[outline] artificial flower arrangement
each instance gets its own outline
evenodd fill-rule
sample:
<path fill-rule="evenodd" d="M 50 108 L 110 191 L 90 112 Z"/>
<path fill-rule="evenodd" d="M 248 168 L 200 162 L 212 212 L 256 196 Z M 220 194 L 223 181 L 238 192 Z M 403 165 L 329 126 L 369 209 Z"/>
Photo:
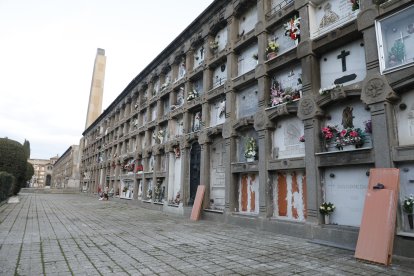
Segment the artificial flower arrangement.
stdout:
<path fill-rule="evenodd" d="M 324 202 L 320 205 L 319 210 L 319 212 L 323 215 L 330 215 L 333 211 L 334 213 L 335 208 L 336 208 L 334 204 L 330 202 Z"/>
<path fill-rule="evenodd" d="M 194 99 L 198 97 L 199 96 L 197 91 L 194 89 L 191 91 L 190 91 L 188 96 L 187 97 L 187 101 L 193 100 Z"/>
<path fill-rule="evenodd" d="M 326 94 L 332 90 L 336 88 L 342 87 L 343 85 L 336 84 L 336 86 L 335 84 L 333 85 L 325 88 L 321 88 L 319 89 L 319 93 L 320 95 L 324 95 Z"/>
<path fill-rule="evenodd" d="M 271 39 L 268 43 L 268 45 L 266 49 L 266 54 L 273 53 L 277 53 L 279 50 L 279 44 L 272 40 Z"/>
<path fill-rule="evenodd" d="M 300 37 L 300 24 L 301 18 L 295 16 L 295 17 L 291 19 L 286 23 L 284 24 L 285 30 L 285 36 L 289 36 L 292 40 L 298 40 Z"/>
<path fill-rule="evenodd" d="M 354 11 L 358 9 L 359 9 L 359 0 L 350 0 L 350 1 L 352 4 L 352 11 Z"/>
<path fill-rule="evenodd" d="M 300 98 L 301 92 L 300 90 L 294 89 L 290 87 L 283 89 L 278 81 L 274 80 L 272 84 L 271 91 L 271 106 L 273 107 L 280 104 L 285 103 L 287 103 Z"/>
<path fill-rule="evenodd" d="M 412 195 L 411 195 L 404 200 L 402 205 L 403 211 L 409 214 L 411 214 L 413 213 L 414 205 L 414 196 Z"/>
<path fill-rule="evenodd" d="M 253 137 L 247 137 L 245 144 L 245 157 L 250 159 L 251 158 L 255 159 L 256 155 L 257 148 L 256 141 Z"/>
<path fill-rule="evenodd" d="M 372 121 L 370 120 L 366 120 L 368 121 L 364 121 L 365 127 L 365 133 L 370 133 L 371 135 L 372 131 Z"/>
<path fill-rule="evenodd" d="M 329 142 L 334 141 L 336 149 L 342 150 L 344 146 L 351 145 L 355 145 L 356 147 L 360 147 L 364 144 L 365 140 L 365 133 L 359 128 L 347 128 L 339 130 L 337 126 L 332 126 L 328 125 L 328 126 L 321 128 L 322 136 L 325 141 Z"/>
<path fill-rule="evenodd" d="M 210 44 L 210 49 L 214 50 L 218 49 L 219 45 L 219 42 L 217 41 L 211 41 Z"/>

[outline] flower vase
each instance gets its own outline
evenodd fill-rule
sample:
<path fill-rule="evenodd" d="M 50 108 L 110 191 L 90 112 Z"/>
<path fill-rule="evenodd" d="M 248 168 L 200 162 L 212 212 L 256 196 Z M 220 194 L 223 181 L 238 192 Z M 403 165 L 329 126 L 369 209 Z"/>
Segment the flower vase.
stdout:
<path fill-rule="evenodd" d="M 409 226 L 412 231 L 413 228 L 413 214 L 408 214 L 408 218 Z"/>
<path fill-rule="evenodd" d="M 329 215 L 325 215 L 324 220 L 325 218 L 325 224 L 330 224 L 330 220 Z"/>
<path fill-rule="evenodd" d="M 247 157 L 246 160 L 248 162 L 254 162 L 254 157 Z"/>
<path fill-rule="evenodd" d="M 274 58 L 278 55 L 277 54 L 276 52 L 271 52 L 267 54 L 267 60 L 269 60 Z"/>

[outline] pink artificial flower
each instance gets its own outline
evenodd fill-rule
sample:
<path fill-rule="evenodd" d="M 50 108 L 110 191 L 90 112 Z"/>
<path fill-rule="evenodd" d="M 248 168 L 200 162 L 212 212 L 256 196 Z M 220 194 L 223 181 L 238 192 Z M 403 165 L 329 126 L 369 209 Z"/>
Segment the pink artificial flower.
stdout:
<path fill-rule="evenodd" d="M 340 133 L 340 136 L 343 137 L 346 135 L 347 131 L 345 128 L 344 131 L 343 129 Z"/>
<path fill-rule="evenodd" d="M 350 134 L 351 137 L 357 137 L 358 136 L 358 132 L 354 131 L 351 131 Z"/>

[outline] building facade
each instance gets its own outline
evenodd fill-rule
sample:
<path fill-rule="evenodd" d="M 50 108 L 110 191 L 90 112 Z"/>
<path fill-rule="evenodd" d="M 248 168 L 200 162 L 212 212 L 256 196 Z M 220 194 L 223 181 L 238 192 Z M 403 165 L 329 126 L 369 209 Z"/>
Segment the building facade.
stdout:
<path fill-rule="evenodd" d="M 53 168 L 52 181 L 52 187 L 62 189 L 80 189 L 80 184 L 79 186 L 80 180 L 79 167 L 80 163 L 79 146 L 77 145 L 71 145 L 55 163 Z"/>
<path fill-rule="evenodd" d="M 28 162 L 32 164 L 34 168 L 34 174 L 31 179 L 29 183 L 29 187 L 32 188 L 50 188 L 50 187 L 52 183 L 52 178 L 53 166 L 56 161 L 58 158 L 57 156 L 49 159 L 29 159 Z"/>
<path fill-rule="evenodd" d="M 83 132 L 81 170 L 81 185 L 92 194 L 107 184 L 116 196 L 169 212 L 182 213 L 193 203 L 198 185 L 206 185 L 203 218 L 249 226 L 351 248 L 355 247 L 371 168 L 400 168 L 400 202 L 414 191 L 414 47 L 414 30 L 412 20 L 414 6 L 407 0 L 386 2 L 378 6 L 367 0 L 354 1 L 344 0 L 256 0 L 213 1 L 214 2 L 140 73 L 131 82 L 103 113 Z M 394 245 L 396 254 L 414 257 L 414 234 L 401 207 L 398 207 L 397 232 Z M 330 224 L 326 224 L 318 209 L 323 202 L 332 202 L 337 207 L 330 217 Z"/>

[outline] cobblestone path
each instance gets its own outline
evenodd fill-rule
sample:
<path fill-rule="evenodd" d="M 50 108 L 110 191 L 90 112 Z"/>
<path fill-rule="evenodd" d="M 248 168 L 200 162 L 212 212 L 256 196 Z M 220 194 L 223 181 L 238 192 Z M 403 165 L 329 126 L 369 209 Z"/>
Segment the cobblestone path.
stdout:
<path fill-rule="evenodd" d="M 178 217 L 168 216 L 160 212 L 145 209 L 113 201 L 106 202 L 82 195 L 31 194 L 21 194 L 19 204 L 4 204 L 0 206 L 0 275 L 7 275 L 414 275 L 414 268 L 405 261 L 398 261 L 390 267 L 372 265 L 356 261 L 353 257 L 353 252 L 315 244 L 296 238 L 206 221 L 194 222 Z"/>

